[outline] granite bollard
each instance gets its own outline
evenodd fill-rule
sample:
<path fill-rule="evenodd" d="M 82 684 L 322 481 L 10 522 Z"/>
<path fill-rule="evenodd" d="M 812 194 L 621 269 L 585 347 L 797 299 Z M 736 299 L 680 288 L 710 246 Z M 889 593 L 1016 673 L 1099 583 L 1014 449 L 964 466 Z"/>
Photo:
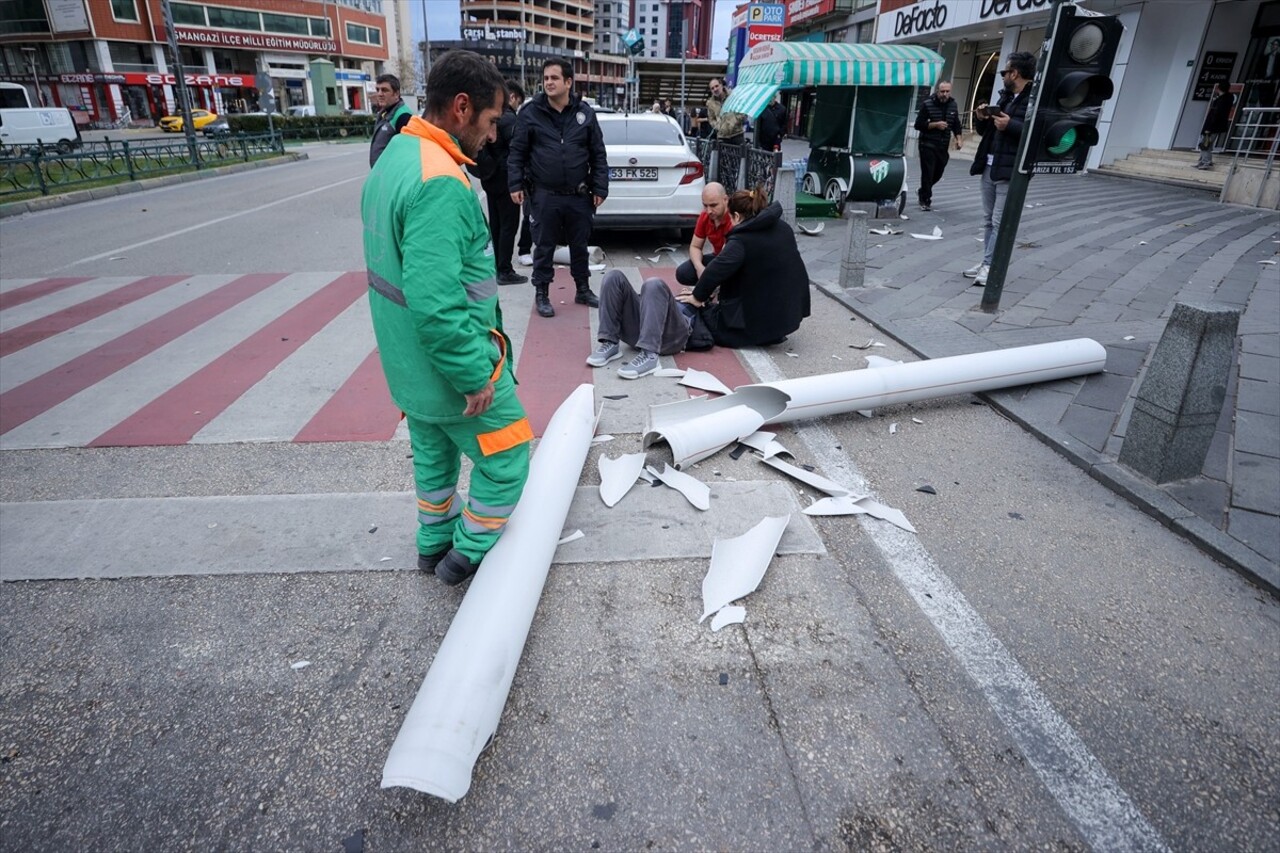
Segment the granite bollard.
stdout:
<path fill-rule="evenodd" d="M 1240 310 L 1226 306 L 1177 303 L 1156 347 L 1138 391 L 1119 456 L 1120 463 L 1160 485 L 1200 474 L 1223 406 L 1231 370 Z"/>

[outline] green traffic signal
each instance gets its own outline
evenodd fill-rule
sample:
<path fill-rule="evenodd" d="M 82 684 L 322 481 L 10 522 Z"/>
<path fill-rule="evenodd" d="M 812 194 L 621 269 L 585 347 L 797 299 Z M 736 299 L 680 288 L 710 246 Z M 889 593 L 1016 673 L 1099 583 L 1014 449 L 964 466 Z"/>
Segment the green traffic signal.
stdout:
<path fill-rule="evenodd" d="M 1077 139 L 1077 133 L 1076 128 L 1072 126 L 1065 131 L 1059 138 L 1057 142 L 1048 144 L 1047 149 L 1049 153 L 1055 156 L 1062 156 L 1067 154 L 1075 147 Z"/>

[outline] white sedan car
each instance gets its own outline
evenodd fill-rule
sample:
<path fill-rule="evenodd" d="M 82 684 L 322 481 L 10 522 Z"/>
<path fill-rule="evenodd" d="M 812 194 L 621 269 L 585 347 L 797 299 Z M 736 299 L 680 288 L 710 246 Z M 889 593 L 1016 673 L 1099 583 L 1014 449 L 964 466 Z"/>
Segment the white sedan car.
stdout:
<path fill-rule="evenodd" d="M 600 229 L 693 228 L 702 209 L 701 194 L 705 184 L 703 167 L 675 121 L 664 115 L 649 113 L 604 113 L 597 116 L 605 141 L 610 174 L 608 199 L 596 210 L 594 227 Z"/>

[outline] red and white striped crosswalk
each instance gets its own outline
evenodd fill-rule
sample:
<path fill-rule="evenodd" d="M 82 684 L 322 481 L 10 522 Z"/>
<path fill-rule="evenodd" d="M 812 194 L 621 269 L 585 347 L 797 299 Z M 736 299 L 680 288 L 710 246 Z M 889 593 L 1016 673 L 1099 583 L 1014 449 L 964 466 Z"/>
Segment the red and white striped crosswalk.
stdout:
<path fill-rule="evenodd" d="M 384 384 L 370 322 L 364 272 L 119 276 L 0 280 L 0 449 L 100 446 L 155 446 L 193 443 L 379 441 L 395 438 L 402 422 Z M 596 312 L 573 303 L 573 286 L 566 270 L 558 270 L 551 295 L 559 313 L 549 320 L 533 315 L 531 286 L 503 287 L 500 293 L 506 327 L 515 344 L 519 393 L 539 434 L 560 402 L 583 381 L 627 394 L 637 406 L 685 395 L 664 382 L 661 389 L 617 380 L 613 369 L 592 371 L 583 360 L 593 347 Z M 752 381 L 733 351 L 683 354 L 667 362 L 712 371 L 731 387 Z M 622 268 L 635 285 L 652 274 L 673 281 L 674 268 Z"/>

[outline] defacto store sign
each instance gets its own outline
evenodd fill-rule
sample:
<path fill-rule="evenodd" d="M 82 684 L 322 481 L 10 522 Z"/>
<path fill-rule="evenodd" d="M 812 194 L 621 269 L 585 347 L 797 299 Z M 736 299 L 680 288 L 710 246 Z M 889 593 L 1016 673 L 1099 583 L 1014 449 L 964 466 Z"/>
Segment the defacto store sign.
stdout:
<path fill-rule="evenodd" d="M 882 43 L 905 41 L 969 25 L 986 23 L 1012 17 L 1049 12 L 1054 0 L 916 0 L 915 3 L 882 14 L 877 18 L 876 41 Z"/>
<path fill-rule="evenodd" d="M 211 46 L 314 53 L 337 53 L 338 45 L 333 39 L 218 30 L 194 29 L 174 27 L 178 43 Z M 161 31 L 159 39 L 164 41 L 164 35 Z"/>

